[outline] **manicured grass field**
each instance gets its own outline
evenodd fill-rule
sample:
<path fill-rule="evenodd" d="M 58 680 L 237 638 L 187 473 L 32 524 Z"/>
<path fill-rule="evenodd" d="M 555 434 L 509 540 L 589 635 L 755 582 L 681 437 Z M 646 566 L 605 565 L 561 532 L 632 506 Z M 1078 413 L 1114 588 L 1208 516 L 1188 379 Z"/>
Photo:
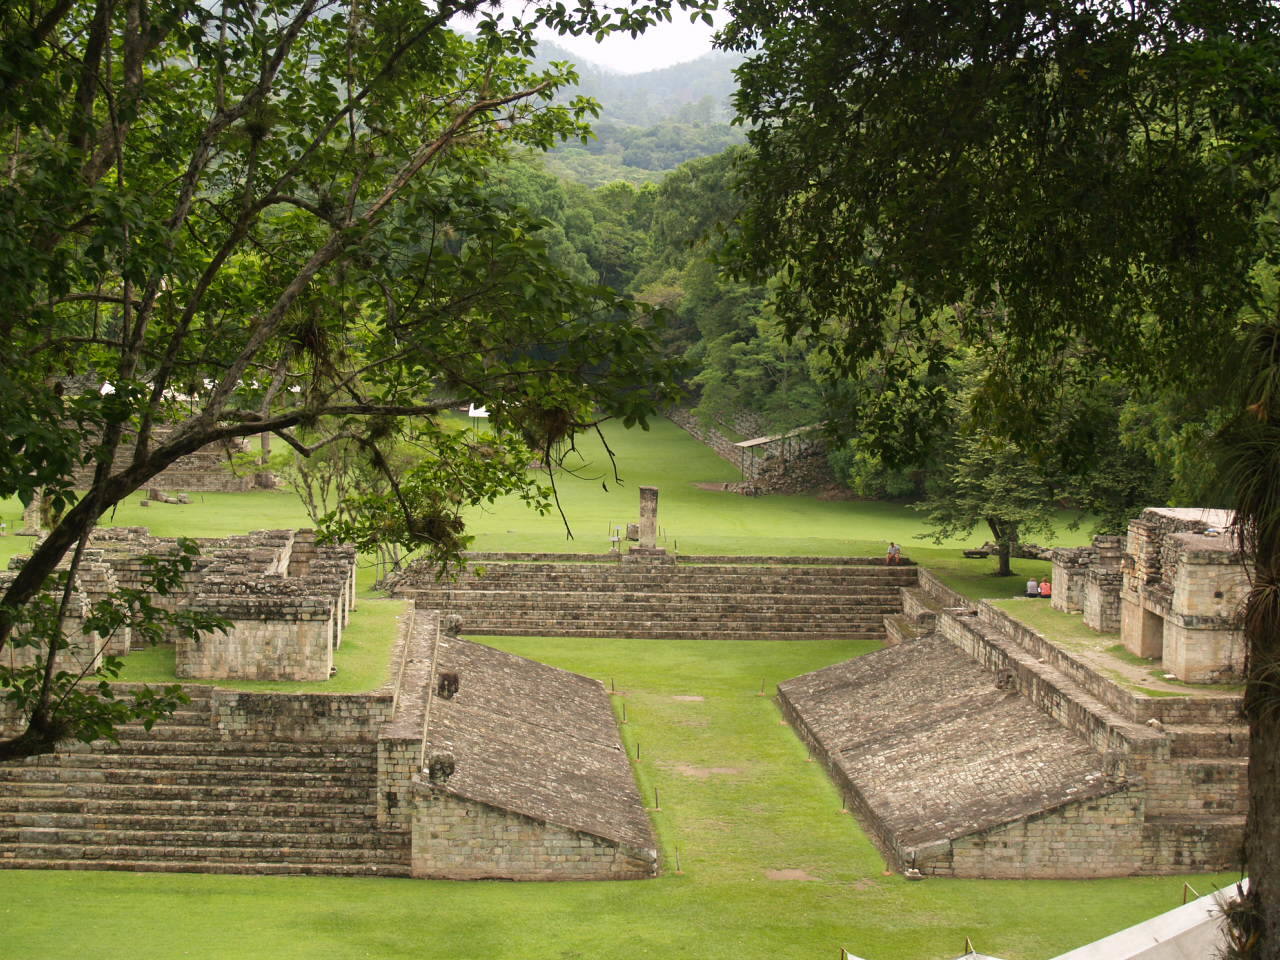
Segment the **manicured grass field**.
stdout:
<path fill-rule="evenodd" d="M 816 642 L 719 644 L 684 641 L 487 638 L 496 646 L 593 676 L 619 689 L 614 706 L 628 708 L 623 732 L 644 797 L 661 801 L 654 818 L 666 860 L 665 876 L 645 882 L 536 884 L 466 883 L 362 879 L 0 871 L 0 956 L 59 958 L 244 958 L 420 958 L 430 960 L 562 960 L 831 958 L 841 946 L 874 960 L 935 960 L 960 954 L 967 935 L 981 951 L 1013 960 L 1040 960 L 1181 903 L 1182 878 L 1010 882 L 930 880 L 915 884 L 885 873 L 882 859 L 841 806 L 838 794 L 759 689 L 869 650 L 867 643 Z M 686 553 L 880 555 L 891 538 L 969 596 L 1016 596 L 1047 564 L 1018 560 L 1015 578 L 992 578 L 993 562 L 964 560 L 959 549 L 986 537 L 939 547 L 913 538 L 924 529 L 917 514 L 900 505 L 774 496 L 751 499 L 698 489 L 693 482 L 735 479 L 734 470 L 664 420 L 649 433 L 610 434 L 626 486 L 618 489 L 598 447 L 560 489 L 577 541 L 566 543 L 558 517 L 536 517 L 506 502 L 471 518 L 479 550 L 607 550 L 609 527 L 636 517 L 639 484 L 661 487 L 660 520 L 668 546 Z M 157 535 L 214 535 L 306 524 L 304 513 L 288 493 L 196 495 L 192 507 L 121 505 L 115 523 L 150 526 Z M 139 676 L 165 668 L 159 652 L 128 667 Z M 0 538 L 0 560 L 29 548 L 30 540 Z M 361 612 L 386 625 L 394 610 L 365 600 Z M 21 512 L 13 501 L 0 501 L 0 516 L 14 529 Z M 1232 877 L 1191 878 L 1201 893 L 1231 881 Z M 1056 543 L 1085 543 L 1087 532 L 1063 530 Z M 339 684 L 364 670 L 340 660 Z M 347 636 L 356 651 L 383 628 L 370 627 L 368 640 Z M 360 576 L 367 597 L 370 573 Z"/>

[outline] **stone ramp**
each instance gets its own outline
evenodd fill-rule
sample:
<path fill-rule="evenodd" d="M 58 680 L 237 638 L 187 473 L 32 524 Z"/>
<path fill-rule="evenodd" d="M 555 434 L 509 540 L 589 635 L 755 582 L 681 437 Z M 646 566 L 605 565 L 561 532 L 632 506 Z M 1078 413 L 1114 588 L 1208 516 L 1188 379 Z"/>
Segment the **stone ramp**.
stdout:
<path fill-rule="evenodd" d="M 899 867 L 929 870 L 932 859 L 948 860 L 951 842 L 1124 790 L 1124 785 L 1107 781 L 1099 754 L 1013 691 L 997 687 L 998 679 L 941 636 L 906 642 L 779 684 L 779 701 L 785 714 L 826 763 L 886 856 Z"/>
<path fill-rule="evenodd" d="M 445 787 L 453 794 L 553 824 L 638 848 L 656 846 L 627 756 L 622 748 L 608 697 L 598 682 L 477 644 L 446 639 L 439 654 L 442 670 L 456 670 L 467 682 L 452 700 L 434 702 L 428 727 L 429 749 L 449 751 L 457 758 L 457 768 Z M 517 689 L 534 686 L 538 696 L 519 696 Z"/>
<path fill-rule="evenodd" d="M 652 876 L 657 870 L 657 846 L 606 692 L 600 682 L 457 637 L 441 637 L 435 648 L 436 676 L 440 679 L 426 711 L 424 752 L 428 770 L 415 795 L 414 874 L 420 876 L 451 878 L 566 879 L 628 879 Z"/>

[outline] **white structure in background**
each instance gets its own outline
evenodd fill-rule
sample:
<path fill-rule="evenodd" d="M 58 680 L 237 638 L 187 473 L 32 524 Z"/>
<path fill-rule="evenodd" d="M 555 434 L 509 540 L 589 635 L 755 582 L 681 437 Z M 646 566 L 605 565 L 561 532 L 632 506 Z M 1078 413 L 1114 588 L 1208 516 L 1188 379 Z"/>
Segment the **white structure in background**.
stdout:
<path fill-rule="evenodd" d="M 486 407 L 482 405 L 478 406 L 471 402 L 468 408 L 468 416 L 471 418 L 472 428 L 477 430 L 479 425 L 478 421 L 488 419 L 490 415 Z"/>

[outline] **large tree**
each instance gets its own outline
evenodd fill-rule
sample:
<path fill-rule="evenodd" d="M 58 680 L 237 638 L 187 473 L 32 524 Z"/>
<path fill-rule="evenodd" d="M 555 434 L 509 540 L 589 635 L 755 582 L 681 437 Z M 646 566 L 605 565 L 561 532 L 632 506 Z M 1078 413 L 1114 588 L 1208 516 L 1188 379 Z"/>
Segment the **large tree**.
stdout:
<path fill-rule="evenodd" d="M 80 678 L 58 667 L 62 611 L 36 616 L 61 564 L 73 575 L 88 536 L 103 513 L 182 456 L 213 442 L 268 433 L 306 454 L 337 438 L 354 445 L 389 482 L 347 533 L 366 541 L 393 539 L 448 561 L 465 545 L 457 514 L 464 505 L 513 489 L 537 499 L 527 478 L 528 444 L 545 453 L 600 416 L 642 421 L 671 381 L 654 363 L 649 327 L 632 303 L 559 269 L 540 235 L 546 223 L 494 194 L 486 178 L 511 150 L 541 149 L 585 131 L 591 103 L 553 104 L 553 93 L 573 79 L 571 66 L 532 67 L 534 24 L 572 33 L 638 30 L 678 9 L 698 11 L 702 0 L 649 0 L 620 7 L 530 5 L 519 20 L 480 0 L 18 0 L 0 7 L 0 339 L 0 496 L 44 497 L 59 518 L 0 596 L 0 644 L 41 644 L 39 662 L 1 677 L 27 723 L 25 733 L 0 745 L 0 759 L 48 751 L 64 736 L 98 736 L 124 714 L 78 716 L 65 692 Z M 479 448 L 434 419 L 438 411 L 468 401 L 487 402 L 500 436 Z M 410 442 L 422 452 L 409 476 L 395 476 L 386 447 Z M 74 490 L 77 467 L 92 471 L 87 489 Z"/>
<path fill-rule="evenodd" d="M 966 341 L 994 348 L 980 395 L 989 418 L 1002 431 L 1034 447 L 1037 410 L 1054 396 L 1060 361 L 1085 349 L 1134 379 L 1185 390 L 1211 389 L 1235 406 L 1223 437 L 1233 468 L 1219 476 L 1256 564 L 1246 619 L 1249 656 L 1245 703 L 1252 736 L 1246 859 L 1252 882 L 1244 941 L 1251 956 L 1280 958 L 1280 581 L 1277 371 L 1280 323 L 1272 290 L 1278 259 L 1275 206 L 1280 179 L 1280 7 L 1265 0 L 1175 0 L 1119 5 L 1101 0 L 964 1 L 930 4 L 897 0 L 733 0 L 724 45 L 750 55 L 740 72 L 738 107 L 755 148 L 744 168 L 748 204 L 738 254 L 747 278 L 780 275 L 778 308 L 791 330 L 826 340 L 835 364 L 851 371 L 869 358 L 894 356 L 897 328 L 885 316 L 905 318 L 913 343 L 928 343 L 940 323 L 954 321 Z"/>

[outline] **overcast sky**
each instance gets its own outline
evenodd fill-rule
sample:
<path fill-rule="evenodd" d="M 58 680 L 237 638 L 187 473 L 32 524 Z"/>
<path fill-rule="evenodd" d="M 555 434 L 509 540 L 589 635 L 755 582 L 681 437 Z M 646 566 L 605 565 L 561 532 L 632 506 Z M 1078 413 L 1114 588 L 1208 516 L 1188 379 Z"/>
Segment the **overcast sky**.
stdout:
<path fill-rule="evenodd" d="M 691 24 L 687 13 L 674 12 L 672 22 L 651 27 L 646 33 L 634 39 L 624 34 L 612 35 L 600 44 L 589 37 L 559 36 L 549 31 L 540 32 L 542 37 L 568 49 L 582 59 L 618 73 L 640 73 L 695 59 L 711 51 L 711 38 L 715 28 L 701 23 Z M 505 0 L 504 8 L 517 15 L 524 3 Z M 724 14 L 718 12 L 716 22 L 723 23 Z"/>

